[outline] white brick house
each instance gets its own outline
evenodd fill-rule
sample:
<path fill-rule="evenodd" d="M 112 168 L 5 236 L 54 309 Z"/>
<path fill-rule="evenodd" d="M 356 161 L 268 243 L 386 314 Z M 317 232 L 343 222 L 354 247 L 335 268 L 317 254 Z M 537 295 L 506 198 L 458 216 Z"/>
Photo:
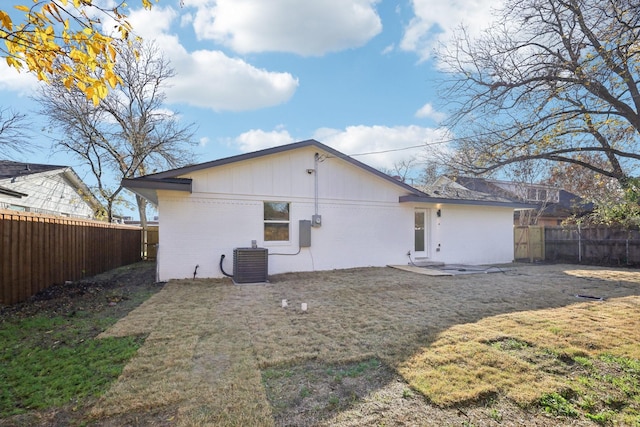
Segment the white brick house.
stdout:
<path fill-rule="evenodd" d="M 513 211 L 517 204 L 506 201 L 490 199 L 459 198 L 426 193 L 399 181 L 314 140 L 300 142 L 123 181 L 123 186 L 141 195 L 157 206 L 161 223 L 158 262 L 159 280 L 193 277 L 223 277 L 219 261 L 222 255 L 228 256 L 222 267 L 231 272 L 233 249 L 255 246 L 268 249 L 268 270 L 270 274 L 408 263 L 410 259 L 473 264 L 505 263 L 513 261 Z"/>

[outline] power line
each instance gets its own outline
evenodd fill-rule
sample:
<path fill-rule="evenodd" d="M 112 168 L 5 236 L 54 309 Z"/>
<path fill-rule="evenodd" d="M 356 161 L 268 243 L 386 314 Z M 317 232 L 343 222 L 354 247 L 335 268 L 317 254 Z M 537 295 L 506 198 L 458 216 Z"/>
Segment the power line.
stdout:
<path fill-rule="evenodd" d="M 438 141 L 426 142 L 422 144 L 411 146 L 393 149 L 384 150 L 368 152 L 339 156 L 328 156 L 325 158 L 338 158 L 353 157 L 369 155 L 378 154 L 385 154 L 383 153 L 402 151 L 413 149 L 433 146 L 443 144 L 459 141 L 462 141 L 474 137 L 474 138 L 481 137 L 489 135 L 495 135 L 497 131 L 488 131 L 490 132 L 478 133 L 470 137 L 451 138 L 439 140 Z"/>
<path fill-rule="evenodd" d="M 327 156 L 327 158 L 337 158 L 354 157 L 370 155 L 377 154 L 382 154 L 392 152 L 404 151 L 418 148 L 422 148 L 437 145 L 443 144 L 455 141 L 458 139 L 452 138 L 453 139 L 439 140 L 440 141 L 427 142 L 417 145 L 399 148 L 368 152 L 339 156 Z"/>

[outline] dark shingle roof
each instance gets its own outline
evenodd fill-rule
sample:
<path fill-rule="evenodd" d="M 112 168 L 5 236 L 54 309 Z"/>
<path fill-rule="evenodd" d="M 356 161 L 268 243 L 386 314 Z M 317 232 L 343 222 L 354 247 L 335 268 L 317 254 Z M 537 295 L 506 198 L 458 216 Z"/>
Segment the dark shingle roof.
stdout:
<path fill-rule="evenodd" d="M 521 202 L 509 198 L 501 197 L 492 192 L 486 191 L 486 189 L 469 188 L 458 183 L 450 178 L 445 176 L 441 176 L 432 185 L 417 186 L 418 189 L 431 196 L 445 199 L 464 200 L 471 200 L 491 202 L 502 203 Z"/>
<path fill-rule="evenodd" d="M 44 172 L 59 169 L 65 169 L 66 166 L 36 164 L 4 160 L 0 160 L 0 179 L 4 179 Z"/>
<path fill-rule="evenodd" d="M 544 216 L 566 216 L 576 213 L 581 214 L 592 211 L 594 207 L 593 203 L 587 203 L 579 196 L 559 188 L 558 192 L 559 198 L 557 202 L 526 201 L 534 206 L 543 207 Z M 454 180 L 466 188 L 472 190 L 490 194 L 503 198 L 515 201 L 524 201 L 518 195 L 497 185 L 488 179 L 475 177 L 455 177 Z M 536 188 L 536 185 L 531 186 Z"/>

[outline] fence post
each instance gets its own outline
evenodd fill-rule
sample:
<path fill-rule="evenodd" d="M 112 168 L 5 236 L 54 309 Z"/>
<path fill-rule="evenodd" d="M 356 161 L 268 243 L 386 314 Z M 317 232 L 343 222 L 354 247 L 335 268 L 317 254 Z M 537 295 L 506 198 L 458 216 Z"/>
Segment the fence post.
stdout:
<path fill-rule="evenodd" d="M 630 257 L 629 250 L 629 245 L 630 231 L 629 231 L 625 234 L 627 234 L 626 241 L 625 239 L 626 247 L 626 264 L 630 266 L 630 262 L 629 257 Z"/>
<path fill-rule="evenodd" d="M 578 253 L 579 263 L 583 262 L 582 261 L 582 255 L 581 236 L 581 230 L 580 223 L 578 223 L 578 228 L 577 226 L 578 234 Z"/>

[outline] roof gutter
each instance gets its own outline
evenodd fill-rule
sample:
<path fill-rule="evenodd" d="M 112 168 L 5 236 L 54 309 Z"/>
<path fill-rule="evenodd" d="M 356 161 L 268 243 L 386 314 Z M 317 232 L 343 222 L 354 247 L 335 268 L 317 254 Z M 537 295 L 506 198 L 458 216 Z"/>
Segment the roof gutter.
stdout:
<path fill-rule="evenodd" d="M 462 205 L 485 206 L 502 207 L 516 209 L 536 209 L 536 205 L 514 202 L 507 202 L 484 200 L 458 199 L 419 196 L 411 195 L 407 195 L 405 196 L 400 196 L 399 201 L 401 203 L 413 202 L 416 203 L 434 203 Z"/>
<path fill-rule="evenodd" d="M 87 203 L 91 205 L 95 213 L 96 212 L 104 208 L 100 202 L 94 195 L 86 184 L 80 178 L 71 167 L 67 167 L 63 170 L 63 174 L 66 179 L 76 187 L 76 191 Z"/>
<path fill-rule="evenodd" d="M 0 194 L 4 194 L 9 196 L 18 198 L 27 197 L 28 195 L 29 194 L 23 193 L 9 189 L 8 188 L 0 187 Z"/>

